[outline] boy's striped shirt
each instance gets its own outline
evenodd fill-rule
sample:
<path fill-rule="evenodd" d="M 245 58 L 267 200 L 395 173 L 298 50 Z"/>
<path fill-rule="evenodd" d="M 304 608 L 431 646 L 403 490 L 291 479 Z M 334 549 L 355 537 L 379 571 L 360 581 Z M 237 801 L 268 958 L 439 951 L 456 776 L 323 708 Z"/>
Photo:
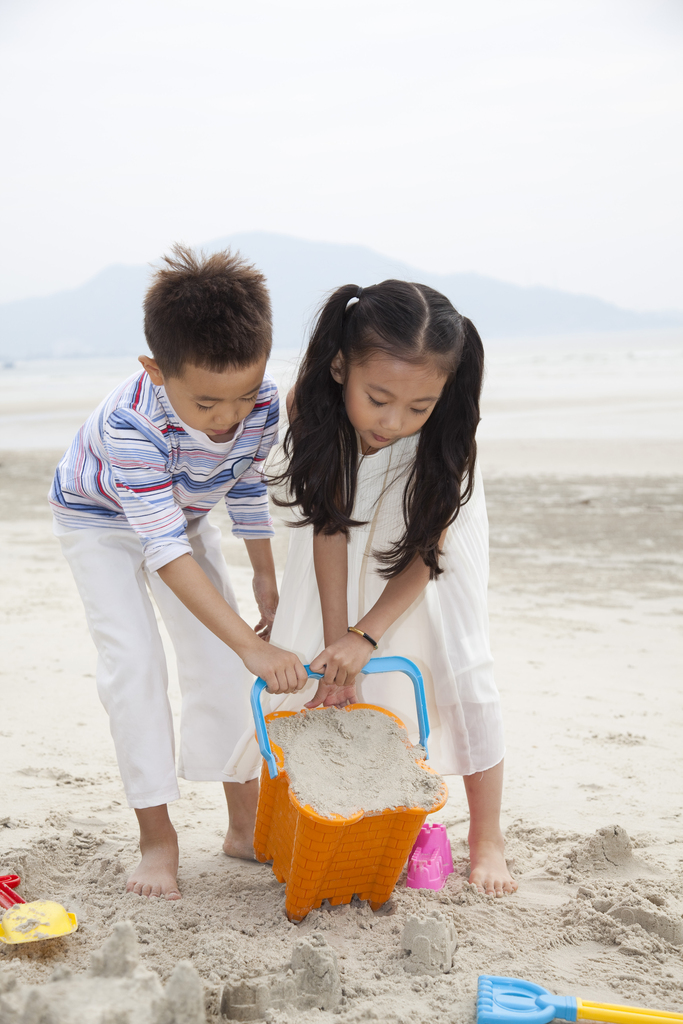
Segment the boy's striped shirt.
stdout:
<path fill-rule="evenodd" d="M 116 528 L 136 530 L 143 546 L 147 567 L 154 571 L 191 549 L 184 532 L 189 519 L 206 514 L 224 496 L 234 535 L 247 539 L 267 538 L 273 535 L 265 481 L 262 474 L 264 462 L 277 437 L 279 410 L 277 386 L 267 374 L 264 378 L 253 410 L 239 426 L 231 443 L 215 444 L 197 430 L 189 433 L 173 410 L 162 387 L 154 385 L 145 371 L 128 379 L 105 398 L 81 428 L 57 468 L 49 497 L 57 529 Z"/>

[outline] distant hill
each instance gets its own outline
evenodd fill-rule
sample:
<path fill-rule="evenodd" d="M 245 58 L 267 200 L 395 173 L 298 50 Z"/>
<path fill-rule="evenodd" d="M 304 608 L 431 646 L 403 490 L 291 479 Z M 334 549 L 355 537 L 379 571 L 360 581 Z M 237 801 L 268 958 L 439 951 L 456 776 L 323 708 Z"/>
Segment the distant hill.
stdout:
<path fill-rule="evenodd" d="M 525 336 L 665 328 L 683 326 L 683 312 L 641 313 L 622 309 L 596 298 L 540 287 L 521 287 L 473 273 L 443 275 L 426 272 L 384 256 L 365 247 L 306 241 L 287 236 L 253 231 L 218 239 L 201 247 L 210 252 L 230 245 L 254 261 L 267 275 L 273 299 L 275 326 L 275 348 L 298 348 L 313 314 L 327 291 L 350 281 L 365 286 L 392 277 L 427 283 L 446 294 L 461 312 L 473 319 L 484 337 Z M 141 303 L 151 270 L 150 266 L 113 266 L 106 268 L 82 286 L 42 298 L 33 298 L 0 305 L 0 358 L 5 360 L 76 355 L 123 355 L 144 352 Z"/>

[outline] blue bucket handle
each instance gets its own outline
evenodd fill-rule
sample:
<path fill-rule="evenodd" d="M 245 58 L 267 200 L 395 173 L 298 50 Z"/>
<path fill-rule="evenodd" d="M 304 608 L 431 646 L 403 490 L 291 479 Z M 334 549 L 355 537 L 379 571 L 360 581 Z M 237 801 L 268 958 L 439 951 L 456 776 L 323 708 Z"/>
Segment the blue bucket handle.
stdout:
<path fill-rule="evenodd" d="M 398 656 L 372 658 L 360 671 L 365 675 L 394 671 L 401 672 L 409 676 L 413 684 L 417 710 L 419 729 L 419 741 L 425 752 L 425 757 L 429 758 L 427 742 L 430 734 L 423 679 L 419 670 L 413 662 L 406 658 Z M 268 767 L 270 777 L 275 778 L 279 773 L 268 735 L 261 702 L 261 695 L 267 687 L 266 682 L 259 676 L 252 686 L 250 699 L 260 751 Z M 323 674 L 311 672 L 309 664 L 304 667 L 310 677 L 321 679 Z"/>

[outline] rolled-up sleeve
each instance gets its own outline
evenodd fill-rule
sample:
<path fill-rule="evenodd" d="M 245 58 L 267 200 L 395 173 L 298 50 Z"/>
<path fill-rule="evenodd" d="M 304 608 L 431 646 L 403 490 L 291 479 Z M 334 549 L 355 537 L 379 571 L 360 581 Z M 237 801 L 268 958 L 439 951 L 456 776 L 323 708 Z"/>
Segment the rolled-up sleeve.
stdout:
<path fill-rule="evenodd" d="M 272 520 L 269 510 L 266 478 L 264 472 L 265 461 L 272 447 L 278 439 L 279 403 L 277 389 L 273 383 L 270 395 L 264 397 L 264 401 L 258 404 L 254 412 L 261 412 L 262 430 L 260 443 L 250 465 L 246 466 L 226 495 L 226 505 L 232 524 L 232 535 L 246 539 L 264 539 L 274 536 Z M 237 462 L 235 468 L 241 468 Z"/>
<path fill-rule="evenodd" d="M 117 499 L 128 522 L 141 541 L 147 567 L 153 572 L 186 553 L 191 553 L 192 549 L 185 535 L 188 520 L 174 499 L 172 478 L 168 468 L 168 454 L 165 441 L 159 429 L 143 416 L 132 410 L 116 410 L 108 419 L 103 430 L 103 443 L 109 459 L 108 469 L 111 475 Z"/>

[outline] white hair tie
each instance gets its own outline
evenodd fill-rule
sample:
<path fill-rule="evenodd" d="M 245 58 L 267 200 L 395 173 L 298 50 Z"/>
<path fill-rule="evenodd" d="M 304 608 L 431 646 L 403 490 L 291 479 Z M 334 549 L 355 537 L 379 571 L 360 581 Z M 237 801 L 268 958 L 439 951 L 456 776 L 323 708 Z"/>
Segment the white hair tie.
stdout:
<path fill-rule="evenodd" d="M 347 303 L 345 308 L 345 312 L 353 305 L 359 302 L 361 296 L 363 291 L 363 287 L 359 285 L 356 295 L 350 298 Z"/>

